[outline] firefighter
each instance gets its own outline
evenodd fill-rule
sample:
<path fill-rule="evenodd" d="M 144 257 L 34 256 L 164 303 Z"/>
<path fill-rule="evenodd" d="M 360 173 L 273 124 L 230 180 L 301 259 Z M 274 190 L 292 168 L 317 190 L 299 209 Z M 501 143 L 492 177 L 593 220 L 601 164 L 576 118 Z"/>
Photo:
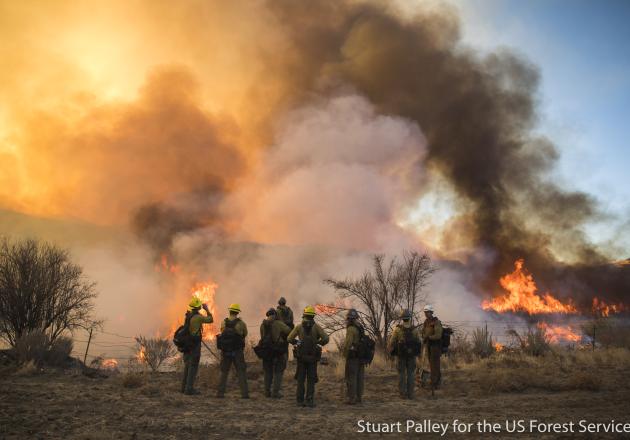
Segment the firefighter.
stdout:
<path fill-rule="evenodd" d="M 270 308 L 266 313 L 266 317 L 260 327 L 260 333 L 261 341 L 267 343 L 268 357 L 263 358 L 264 381 L 265 393 L 266 397 L 278 398 L 282 397 L 280 393 L 283 375 L 287 363 L 288 343 L 286 339 L 291 330 L 286 324 L 277 318 L 277 313 L 274 308 Z"/>
<path fill-rule="evenodd" d="M 221 334 L 217 336 L 217 343 L 218 347 L 221 351 L 221 357 L 220 368 L 221 372 L 217 395 L 218 398 L 223 398 L 225 394 L 229 371 L 234 364 L 237 375 L 242 399 L 248 399 L 249 397 L 246 373 L 246 365 L 243 351 L 247 334 L 247 324 L 237 316 L 241 310 L 239 304 L 231 304 L 228 309 L 230 315 L 221 322 Z"/>
<path fill-rule="evenodd" d="M 429 362 L 431 381 L 431 387 L 432 393 L 439 385 L 441 380 L 440 359 L 442 352 L 442 339 L 443 329 L 441 323 L 438 318 L 434 316 L 434 310 L 432 305 L 426 305 L 424 308 L 425 320 L 422 327 L 422 338 L 424 346 L 424 354 L 427 358 Z"/>
<path fill-rule="evenodd" d="M 307 306 L 303 312 L 303 318 L 302 322 L 294 327 L 287 338 L 290 343 L 296 346 L 294 353 L 297 363 L 296 379 L 298 379 L 296 397 L 298 406 L 302 406 L 315 407 L 314 396 L 316 377 L 316 366 L 321 357 L 321 346 L 326 345 L 329 340 L 328 336 L 319 325 L 314 322 L 315 310 L 312 306 Z M 305 380 L 306 382 L 306 396 L 305 393 Z M 295 339 L 299 337 L 299 342 Z"/>
<path fill-rule="evenodd" d="M 398 324 L 390 337 L 389 346 L 390 353 L 397 356 L 397 364 L 399 391 L 401 398 L 410 400 L 414 398 L 415 375 L 416 369 L 416 361 L 421 352 L 421 335 L 419 329 L 412 324 L 412 313 L 408 310 L 404 310 L 400 316 L 402 323 Z"/>
<path fill-rule="evenodd" d="M 286 306 L 286 300 L 283 296 L 278 301 L 278 305 L 276 309 L 277 313 L 277 319 L 283 322 L 292 329 L 294 328 L 294 320 L 293 313 L 290 307 Z"/>
<path fill-rule="evenodd" d="M 361 335 L 364 331 L 359 321 L 359 317 L 358 313 L 355 309 L 351 309 L 347 312 L 346 319 L 346 335 L 343 348 L 343 355 L 345 359 L 345 376 L 347 391 L 347 396 L 346 403 L 352 405 L 362 402 L 362 398 L 364 386 L 364 381 L 365 363 L 360 359 L 359 350 L 359 346 L 361 339 Z"/>
<path fill-rule="evenodd" d="M 181 392 L 188 395 L 192 395 L 201 394 L 198 390 L 194 389 L 194 384 L 197 373 L 201 355 L 202 325 L 212 323 L 213 319 L 212 315 L 209 311 L 207 304 L 202 304 L 202 301 L 197 297 L 193 297 L 190 302 L 186 318 L 188 325 L 189 333 L 191 337 L 192 348 L 183 352 L 184 370 Z M 201 307 L 205 310 L 206 316 L 200 314 Z"/>

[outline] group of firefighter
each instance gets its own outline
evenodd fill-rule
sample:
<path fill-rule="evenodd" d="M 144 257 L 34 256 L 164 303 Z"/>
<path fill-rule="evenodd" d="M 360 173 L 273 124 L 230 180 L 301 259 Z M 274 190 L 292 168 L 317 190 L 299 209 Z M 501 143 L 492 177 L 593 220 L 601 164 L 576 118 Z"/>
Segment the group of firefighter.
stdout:
<path fill-rule="evenodd" d="M 288 344 L 292 344 L 297 365 L 295 377 L 297 381 L 297 406 L 315 407 L 314 397 L 317 379 L 317 365 L 321 358 L 321 347 L 329 343 L 329 337 L 315 321 L 316 311 L 311 305 L 304 308 L 301 322 L 294 326 L 292 309 L 286 305 L 286 298 L 280 298 L 277 307 L 269 309 L 260 327 L 260 341 L 255 350 L 263 363 L 265 396 L 269 398 L 281 398 L 282 382 L 288 359 Z M 404 310 L 400 316 L 400 322 L 394 329 L 388 342 L 389 353 L 397 357 L 400 397 L 404 399 L 414 399 L 417 363 L 420 356 L 428 361 L 431 393 L 441 384 L 440 357 L 442 353 L 442 326 L 431 305 L 426 305 L 423 310 L 426 318 L 421 326 L 414 326 L 410 310 Z M 234 364 L 242 399 L 249 398 L 244 352 L 247 326 L 239 316 L 241 310 L 239 304 L 231 304 L 228 309 L 230 315 L 221 322 L 221 332 L 217 337 L 217 345 L 221 352 L 220 375 L 216 397 L 224 398 L 230 369 Z M 362 403 L 365 365 L 372 360 L 363 358 L 360 346 L 365 334 L 358 312 L 354 309 L 349 309 L 345 317 L 346 335 L 341 349 L 345 362 L 346 404 Z M 184 326 L 192 338 L 192 345 L 183 350 L 184 368 L 181 392 L 188 395 L 201 394 L 194 386 L 201 355 L 203 324 L 213 323 L 213 318 L 207 306 L 194 296 L 189 305 Z M 205 309 L 205 315 L 199 312 Z"/>

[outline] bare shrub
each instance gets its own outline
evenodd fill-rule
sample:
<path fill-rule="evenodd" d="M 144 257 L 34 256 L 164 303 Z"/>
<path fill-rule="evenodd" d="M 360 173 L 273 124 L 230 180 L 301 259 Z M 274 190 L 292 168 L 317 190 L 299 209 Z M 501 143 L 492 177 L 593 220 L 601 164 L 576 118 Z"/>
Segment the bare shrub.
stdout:
<path fill-rule="evenodd" d="M 135 338 L 137 346 L 138 358 L 141 363 L 148 365 L 153 372 L 157 372 L 162 364 L 168 359 L 174 357 L 177 353 L 177 351 L 173 344 L 169 339 L 157 337 L 155 338 L 148 338 L 141 336 Z"/>
<path fill-rule="evenodd" d="M 474 358 L 473 351 L 473 347 L 472 343 L 468 340 L 468 335 L 460 331 L 456 331 L 453 335 L 451 344 L 448 351 L 448 359 L 452 361 L 455 366 L 459 360 L 468 363 L 472 362 Z"/>
<path fill-rule="evenodd" d="M 123 374 L 121 381 L 123 387 L 128 388 L 138 388 L 144 385 L 145 381 L 144 374 L 137 372 L 130 371 Z"/>
<path fill-rule="evenodd" d="M 488 331 L 487 327 L 483 327 L 474 329 L 472 333 L 472 352 L 481 358 L 486 358 L 492 354 L 496 351 L 492 334 Z"/>
<path fill-rule="evenodd" d="M 550 339 L 544 328 L 538 326 L 533 328 L 529 328 L 525 335 L 521 336 L 516 330 L 512 329 L 508 330 L 508 335 L 512 337 L 523 352 L 532 356 L 541 356 L 547 353 L 551 350 Z"/>
<path fill-rule="evenodd" d="M 93 283 L 84 279 L 81 267 L 71 262 L 68 251 L 61 249 L 49 244 L 31 240 L 25 240 L 12 243 L 7 239 L 0 241 L 0 337 L 13 346 L 22 335 L 37 330 L 45 332 L 52 343 L 67 330 L 92 327 L 99 324 L 92 319 L 93 301 L 96 296 Z"/>
<path fill-rule="evenodd" d="M 599 319 L 586 323 L 582 327 L 582 332 L 591 338 L 595 338 L 596 345 L 603 348 L 610 348 L 614 347 L 623 348 L 630 348 L 630 327 L 621 320 L 619 320 L 612 318 L 599 318 Z"/>
<path fill-rule="evenodd" d="M 19 336 L 14 343 L 14 350 L 18 364 L 24 364 L 32 362 L 37 366 L 41 367 L 44 363 L 49 344 L 49 338 L 42 330 L 33 330 Z"/>
<path fill-rule="evenodd" d="M 384 255 L 374 255 L 372 269 L 368 270 L 359 278 L 342 280 L 328 279 L 323 281 L 338 292 L 339 302 L 331 304 L 319 306 L 327 312 L 318 314 L 318 322 L 329 334 L 345 329 L 345 312 L 351 307 L 356 309 L 367 334 L 374 338 L 379 349 L 385 353 L 389 336 L 403 309 L 407 309 L 416 314 L 419 305 L 426 301 L 426 294 L 423 290 L 432 274 L 435 270 L 428 255 L 422 255 L 416 252 L 405 252 L 401 260 L 394 258 L 387 262 Z M 342 307 L 338 304 L 348 304 Z"/>
<path fill-rule="evenodd" d="M 53 366 L 62 367 L 66 365 L 69 357 L 70 357 L 73 349 L 73 341 L 71 337 L 61 336 L 56 339 L 50 343 L 50 347 L 46 354 L 46 363 Z"/>

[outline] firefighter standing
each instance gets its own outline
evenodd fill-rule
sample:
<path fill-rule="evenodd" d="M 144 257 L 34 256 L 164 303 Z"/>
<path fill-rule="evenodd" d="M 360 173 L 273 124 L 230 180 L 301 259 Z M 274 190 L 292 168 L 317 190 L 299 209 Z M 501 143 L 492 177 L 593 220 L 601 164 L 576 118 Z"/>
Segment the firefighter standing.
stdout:
<path fill-rule="evenodd" d="M 288 341 L 297 346 L 295 352 L 295 356 L 297 360 L 297 369 L 296 374 L 298 382 L 296 396 L 298 406 L 303 406 L 314 407 L 314 396 L 316 376 L 316 367 L 321 355 L 321 346 L 326 345 L 330 339 L 321 327 L 314 322 L 315 310 L 312 306 L 307 306 L 303 312 L 303 319 L 301 323 L 295 326 L 288 336 Z M 305 393 L 305 380 L 306 382 L 306 396 Z M 297 336 L 299 339 L 299 344 L 296 340 Z"/>
<path fill-rule="evenodd" d="M 243 351 L 247 334 L 247 326 L 238 316 L 241 310 L 239 304 L 231 304 L 228 309 L 230 315 L 221 324 L 221 334 L 217 336 L 217 344 L 222 353 L 220 365 L 221 374 L 216 397 L 223 398 L 225 394 L 229 371 L 232 365 L 234 365 L 237 373 L 241 396 L 245 399 L 249 398 L 248 387 L 246 373 L 246 365 Z"/>
<path fill-rule="evenodd" d="M 396 326 L 390 339 L 389 345 L 390 353 L 397 355 L 397 366 L 399 381 L 399 390 L 400 396 L 404 399 L 414 399 L 414 394 L 416 363 L 417 357 L 421 352 L 421 334 L 417 327 L 412 326 L 412 313 L 408 310 L 404 310 L 400 316 L 402 323 Z"/>
<path fill-rule="evenodd" d="M 440 359 L 442 352 L 442 339 L 443 329 L 441 323 L 438 318 L 434 316 L 434 311 L 431 305 L 424 306 L 425 320 L 422 327 L 422 338 L 424 346 L 424 353 L 427 357 L 429 362 L 431 379 L 431 388 L 433 392 L 439 385 L 441 380 Z"/>
<path fill-rule="evenodd" d="M 268 397 L 278 398 L 282 397 L 280 393 L 283 375 L 287 362 L 288 344 L 286 339 L 291 330 L 286 324 L 277 318 L 277 314 L 275 309 L 271 308 L 266 312 L 266 317 L 260 327 L 260 332 L 261 340 L 268 341 L 269 345 L 268 349 L 269 357 L 263 359 L 265 396 Z M 273 383 L 273 392 L 271 388 Z"/>
<path fill-rule="evenodd" d="M 362 398 L 364 386 L 364 381 L 365 363 L 359 358 L 359 346 L 363 329 L 359 321 L 359 317 L 358 312 L 354 309 L 350 309 L 347 314 L 346 319 L 346 335 L 343 348 L 343 355 L 345 359 L 345 376 L 347 391 L 347 396 L 346 403 L 351 405 L 363 402 Z"/>
<path fill-rule="evenodd" d="M 294 329 L 294 320 L 293 313 L 290 307 L 286 306 L 286 300 L 283 296 L 278 301 L 278 305 L 276 309 L 277 315 L 277 319 L 285 323 L 290 329 Z"/>
<path fill-rule="evenodd" d="M 192 343 L 192 348 L 183 352 L 184 365 L 184 371 L 182 383 L 181 392 L 188 395 L 201 394 L 198 390 L 194 389 L 194 384 L 197 373 L 201 355 L 202 325 L 212 323 L 213 319 L 212 315 L 209 311 L 207 304 L 203 304 L 199 298 L 193 297 L 189 304 L 189 309 L 186 318 Z M 201 307 L 206 311 L 206 317 L 200 314 Z"/>

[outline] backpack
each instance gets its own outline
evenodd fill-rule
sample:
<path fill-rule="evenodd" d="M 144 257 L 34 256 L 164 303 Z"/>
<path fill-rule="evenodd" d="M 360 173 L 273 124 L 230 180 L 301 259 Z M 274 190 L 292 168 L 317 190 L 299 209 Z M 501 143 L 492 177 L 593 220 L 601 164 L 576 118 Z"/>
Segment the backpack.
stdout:
<path fill-rule="evenodd" d="M 263 322 L 263 337 L 259 340 L 258 344 L 254 347 L 254 351 L 258 358 L 265 360 L 273 358 L 275 354 L 274 344 L 272 340 L 272 329 L 273 321 L 265 319 Z"/>
<path fill-rule="evenodd" d="M 190 334 L 190 320 L 194 315 L 188 311 L 185 316 L 185 321 L 183 325 L 177 328 L 177 329 L 174 333 L 173 342 L 179 352 L 188 352 L 192 350 L 195 344 L 201 341 L 201 327 L 200 330 L 200 335 L 194 336 Z"/>
<path fill-rule="evenodd" d="M 240 320 L 239 318 L 232 320 L 225 318 L 224 323 L 224 329 L 217 337 L 217 348 L 225 352 L 234 352 L 243 349 L 245 345 L 244 338 L 236 332 L 235 327 Z"/>
<path fill-rule="evenodd" d="M 316 362 L 320 360 L 322 351 L 320 346 L 317 343 L 313 334 L 313 330 L 314 322 L 305 321 L 302 325 L 303 337 L 300 342 L 296 347 L 294 354 L 297 359 L 302 362 Z"/>
<path fill-rule="evenodd" d="M 443 329 L 441 341 L 441 345 L 442 353 L 444 354 L 448 352 L 448 347 L 449 349 L 451 336 L 453 334 L 453 330 L 449 327 L 443 327 Z"/>
<path fill-rule="evenodd" d="M 360 337 L 357 349 L 357 357 L 361 363 L 369 365 L 373 360 L 375 352 L 375 342 L 370 336 L 366 335 L 364 330 L 361 326 L 357 326 L 360 334 Z"/>
<path fill-rule="evenodd" d="M 421 342 L 415 338 L 414 339 L 413 332 L 416 327 L 410 327 L 408 328 L 402 327 L 403 335 L 402 341 L 398 342 L 397 353 L 398 356 L 408 357 L 412 357 L 417 356 L 421 354 Z"/>

